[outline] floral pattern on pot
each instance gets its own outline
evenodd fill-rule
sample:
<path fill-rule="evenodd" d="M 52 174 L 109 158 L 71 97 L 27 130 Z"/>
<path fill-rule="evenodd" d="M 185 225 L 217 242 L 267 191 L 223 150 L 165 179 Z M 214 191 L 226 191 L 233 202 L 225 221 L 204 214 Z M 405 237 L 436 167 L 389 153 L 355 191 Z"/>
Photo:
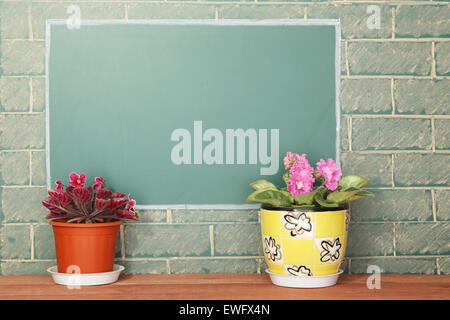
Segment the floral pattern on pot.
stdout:
<path fill-rule="evenodd" d="M 289 265 L 291 266 L 286 266 L 286 269 L 287 273 L 293 276 L 311 276 L 313 275 L 310 269 L 305 266 L 301 265 Z"/>
<path fill-rule="evenodd" d="M 338 262 L 341 256 L 341 251 L 342 245 L 340 242 L 340 240 L 338 236 L 336 239 L 332 240 L 322 240 L 321 242 L 320 261 L 322 262 L 326 262 L 333 263 Z"/>
<path fill-rule="evenodd" d="M 313 225 L 310 217 L 308 217 L 306 213 L 302 212 L 291 212 L 283 214 L 283 220 L 284 228 L 289 231 L 290 235 L 293 237 L 313 237 Z"/>
<path fill-rule="evenodd" d="M 271 262 L 278 263 L 282 263 L 282 252 L 281 245 L 277 243 L 275 239 L 274 238 L 269 236 L 265 236 L 264 239 L 264 250 L 267 257 Z"/>

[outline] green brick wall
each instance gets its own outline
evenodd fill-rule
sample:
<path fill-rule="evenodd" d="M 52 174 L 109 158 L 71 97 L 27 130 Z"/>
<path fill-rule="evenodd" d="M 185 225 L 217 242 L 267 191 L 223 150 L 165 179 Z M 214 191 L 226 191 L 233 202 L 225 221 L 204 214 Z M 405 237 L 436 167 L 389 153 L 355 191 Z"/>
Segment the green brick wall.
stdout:
<path fill-rule="evenodd" d="M 67 19 L 67 7 L 71 4 L 79 4 L 82 19 L 151 19 L 174 18 L 197 19 L 252 19 L 283 18 L 312 19 L 339 18 L 342 26 L 341 97 L 342 110 L 341 145 L 343 170 L 345 174 L 355 173 L 370 177 L 376 198 L 360 200 L 352 204 L 352 218 L 345 269 L 352 274 L 366 272 L 368 265 L 375 264 L 387 273 L 450 274 L 450 7 L 447 1 L 260 1 L 133 1 L 109 0 L 98 1 L 20 1 L 0 1 L 0 142 L 1 156 L 0 182 L 1 212 L 0 247 L 1 275 L 44 274 L 47 267 L 56 264 L 51 230 L 44 218 L 46 212 L 40 203 L 46 193 L 44 153 L 45 49 L 45 20 L 49 18 Z M 266 267 L 262 255 L 258 216 L 256 210 L 232 211 L 206 211 L 162 210 L 141 212 L 142 220 L 138 223 L 127 223 L 121 227 L 116 250 L 117 262 L 125 265 L 129 274 L 164 273 L 264 272 Z M 378 5 L 381 22 L 379 29 L 369 29 L 366 22 L 370 15 L 367 10 L 370 5 Z"/>

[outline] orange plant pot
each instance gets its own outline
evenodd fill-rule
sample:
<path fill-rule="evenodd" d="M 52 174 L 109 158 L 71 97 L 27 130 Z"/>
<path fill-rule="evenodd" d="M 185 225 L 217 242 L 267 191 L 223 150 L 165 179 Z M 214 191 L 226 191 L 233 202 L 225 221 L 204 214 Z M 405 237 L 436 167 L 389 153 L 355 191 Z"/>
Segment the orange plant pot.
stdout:
<path fill-rule="evenodd" d="M 58 272 L 63 273 L 94 273 L 109 272 L 113 270 L 117 234 L 119 227 L 123 222 L 119 220 L 113 222 L 86 224 L 68 223 L 58 219 L 50 221 L 49 224 L 53 226 Z"/>

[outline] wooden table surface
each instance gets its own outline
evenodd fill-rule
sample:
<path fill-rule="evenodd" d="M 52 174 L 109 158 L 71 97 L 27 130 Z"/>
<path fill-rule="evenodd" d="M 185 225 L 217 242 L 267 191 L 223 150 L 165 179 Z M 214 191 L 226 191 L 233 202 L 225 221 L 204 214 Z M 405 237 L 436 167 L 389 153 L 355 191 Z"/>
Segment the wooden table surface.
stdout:
<path fill-rule="evenodd" d="M 85 300 L 94 299 L 131 299 L 136 300 L 157 299 L 170 300 L 174 299 L 199 300 L 209 299 L 214 300 L 260 300 L 340 299 L 450 299 L 450 276 L 436 275 L 415 275 L 381 274 L 381 289 L 375 289 L 369 290 L 366 285 L 369 274 L 341 275 L 337 285 L 332 287 L 316 289 L 298 289 L 279 287 L 272 284 L 267 274 L 178 274 L 176 275 L 122 275 L 116 283 L 102 286 L 82 287 L 78 289 L 69 289 L 65 286 L 54 284 L 50 276 L 0 276 L 0 299 L 81 299 Z"/>

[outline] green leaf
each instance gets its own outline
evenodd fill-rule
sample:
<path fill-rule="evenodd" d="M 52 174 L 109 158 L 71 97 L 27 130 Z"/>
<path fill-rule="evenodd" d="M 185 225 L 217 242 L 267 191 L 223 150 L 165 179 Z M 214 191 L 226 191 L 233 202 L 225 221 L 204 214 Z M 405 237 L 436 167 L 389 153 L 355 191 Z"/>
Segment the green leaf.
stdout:
<path fill-rule="evenodd" d="M 364 190 L 361 190 L 353 196 L 349 201 L 352 201 L 360 198 L 367 197 L 374 197 L 374 194 L 368 191 Z"/>
<path fill-rule="evenodd" d="M 340 179 L 339 181 L 339 185 L 343 191 L 348 191 L 348 189 L 353 188 L 359 189 L 363 188 L 372 182 L 368 179 L 358 176 L 352 175 L 348 175 L 350 176 L 345 176 Z"/>
<path fill-rule="evenodd" d="M 314 201 L 318 204 L 323 207 L 337 207 L 338 205 L 338 204 L 331 201 L 325 199 L 324 194 L 326 193 L 327 189 L 323 188 L 322 189 L 318 189 L 318 191 L 315 195 L 314 197 Z"/>
<path fill-rule="evenodd" d="M 290 199 L 293 199 L 291 194 L 288 190 L 284 189 L 281 189 L 280 192 L 282 192 L 286 197 Z M 292 204 L 294 201 L 292 200 Z"/>
<path fill-rule="evenodd" d="M 259 180 L 250 184 L 255 190 L 268 189 L 274 189 L 278 190 L 278 189 L 275 185 L 270 182 L 266 180 Z"/>
<path fill-rule="evenodd" d="M 248 202 L 253 201 L 265 203 L 275 206 L 291 206 L 293 203 L 293 199 L 291 195 L 284 190 L 278 190 L 270 188 L 262 189 L 257 190 L 250 195 L 246 200 Z"/>
<path fill-rule="evenodd" d="M 317 193 L 319 189 L 317 189 L 309 193 L 300 194 L 296 194 L 294 198 L 297 205 L 312 205 L 313 203 L 315 194 Z"/>
<path fill-rule="evenodd" d="M 327 200 L 338 204 L 348 203 L 360 190 L 357 190 L 353 191 L 336 191 L 332 192 L 327 196 Z"/>

